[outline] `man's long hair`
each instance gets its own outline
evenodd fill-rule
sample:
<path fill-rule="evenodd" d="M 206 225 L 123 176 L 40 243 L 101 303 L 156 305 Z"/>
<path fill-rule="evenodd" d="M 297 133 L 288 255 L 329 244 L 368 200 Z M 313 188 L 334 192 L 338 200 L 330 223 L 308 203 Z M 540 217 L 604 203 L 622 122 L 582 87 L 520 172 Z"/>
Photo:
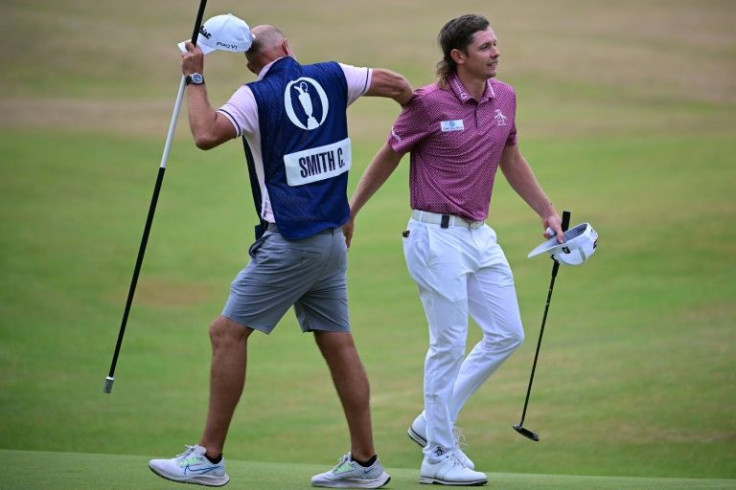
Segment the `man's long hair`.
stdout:
<path fill-rule="evenodd" d="M 457 71 L 457 65 L 450 55 L 453 49 L 457 49 L 466 52 L 467 47 L 472 43 L 473 36 L 476 32 L 485 30 L 489 27 L 490 23 L 485 17 L 473 14 L 467 14 L 451 20 L 442 27 L 438 36 L 438 42 L 443 54 L 443 59 L 437 63 L 437 70 L 438 84 L 443 88 L 447 87 L 448 78 Z"/>

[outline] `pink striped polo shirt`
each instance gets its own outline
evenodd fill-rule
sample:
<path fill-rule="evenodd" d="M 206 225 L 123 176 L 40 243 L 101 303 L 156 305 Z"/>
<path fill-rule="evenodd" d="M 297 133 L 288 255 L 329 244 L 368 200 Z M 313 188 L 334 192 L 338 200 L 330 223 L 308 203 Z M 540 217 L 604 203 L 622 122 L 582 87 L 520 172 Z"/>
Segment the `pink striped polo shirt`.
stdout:
<path fill-rule="evenodd" d="M 436 83 L 418 89 L 410 103 L 405 106 L 392 127 L 388 142 L 393 150 L 400 153 L 410 152 L 410 189 L 412 209 L 459 216 L 469 220 L 480 221 L 487 219 L 494 181 L 504 147 L 517 144 L 515 119 L 516 97 L 513 87 L 491 78 L 481 99 L 477 101 L 469 95 L 456 75 L 448 80 L 449 89 L 440 89 Z"/>

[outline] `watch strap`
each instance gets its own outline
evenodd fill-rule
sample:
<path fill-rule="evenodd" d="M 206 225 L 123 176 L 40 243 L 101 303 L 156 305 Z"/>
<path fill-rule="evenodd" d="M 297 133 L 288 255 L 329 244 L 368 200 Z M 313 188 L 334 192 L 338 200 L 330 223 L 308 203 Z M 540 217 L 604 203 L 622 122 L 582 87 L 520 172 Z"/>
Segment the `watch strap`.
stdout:
<path fill-rule="evenodd" d="M 201 85 L 205 83 L 202 75 L 198 73 L 193 73 L 195 74 L 187 75 L 185 78 L 185 84 L 188 85 L 192 84 L 195 85 Z"/>

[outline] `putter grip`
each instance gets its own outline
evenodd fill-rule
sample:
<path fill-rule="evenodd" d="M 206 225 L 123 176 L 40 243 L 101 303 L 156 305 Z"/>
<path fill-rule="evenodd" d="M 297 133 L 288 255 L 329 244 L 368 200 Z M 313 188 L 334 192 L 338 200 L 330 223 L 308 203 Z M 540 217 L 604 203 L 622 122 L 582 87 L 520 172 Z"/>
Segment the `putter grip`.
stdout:
<path fill-rule="evenodd" d="M 563 213 L 562 217 L 561 226 L 563 232 L 568 230 L 570 221 L 571 214 L 569 210 L 564 210 Z"/>
<path fill-rule="evenodd" d="M 562 215 L 561 226 L 563 233 L 568 230 L 570 221 L 571 212 L 567 210 L 564 210 Z M 557 274 L 559 269 L 559 263 L 553 256 L 552 258 L 554 262 L 552 269 L 552 275 L 553 281 Z"/>

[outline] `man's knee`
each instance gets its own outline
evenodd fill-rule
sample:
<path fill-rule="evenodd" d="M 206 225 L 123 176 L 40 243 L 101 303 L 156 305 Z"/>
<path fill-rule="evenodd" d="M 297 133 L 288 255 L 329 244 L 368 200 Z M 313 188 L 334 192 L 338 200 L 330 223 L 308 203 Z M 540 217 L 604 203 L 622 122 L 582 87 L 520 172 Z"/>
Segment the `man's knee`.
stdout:
<path fill-rule="evenodd" d="M 509 351 L 514 351 L 522 345 L 525 339 L 525 335 L 523 329 L 520 327 L 516 329 L 506 331 L 501 335 L 495 335 L 491 336 L 485 335 L 481 341 L 481 345 L 487 352 L 496 352 L 500 350 Z"/>
<path fill-rule="evenodd" d="M 243 326 L 223 316 L 219 316 L 211 323 L 209 330 L 209 334 L 211 342 L 214 347 L 236 343 L 244 341 L 253 330 Z"/>
<path fill-rule="evenodd" d="M 509 334 L 508 340 L 510 347 L 514 350 L 519 348 L 523 343 L 525 339 L 525 334 L 523 328 L 520 327 Z"/>
<path fill-rule="evenodd" d="M 352 334 L 347 332 L 314 331 L 314 335 L 315 341 L 322 352 L 342 352 L 348 350 L 356 350 L 356 349 Z"/>

